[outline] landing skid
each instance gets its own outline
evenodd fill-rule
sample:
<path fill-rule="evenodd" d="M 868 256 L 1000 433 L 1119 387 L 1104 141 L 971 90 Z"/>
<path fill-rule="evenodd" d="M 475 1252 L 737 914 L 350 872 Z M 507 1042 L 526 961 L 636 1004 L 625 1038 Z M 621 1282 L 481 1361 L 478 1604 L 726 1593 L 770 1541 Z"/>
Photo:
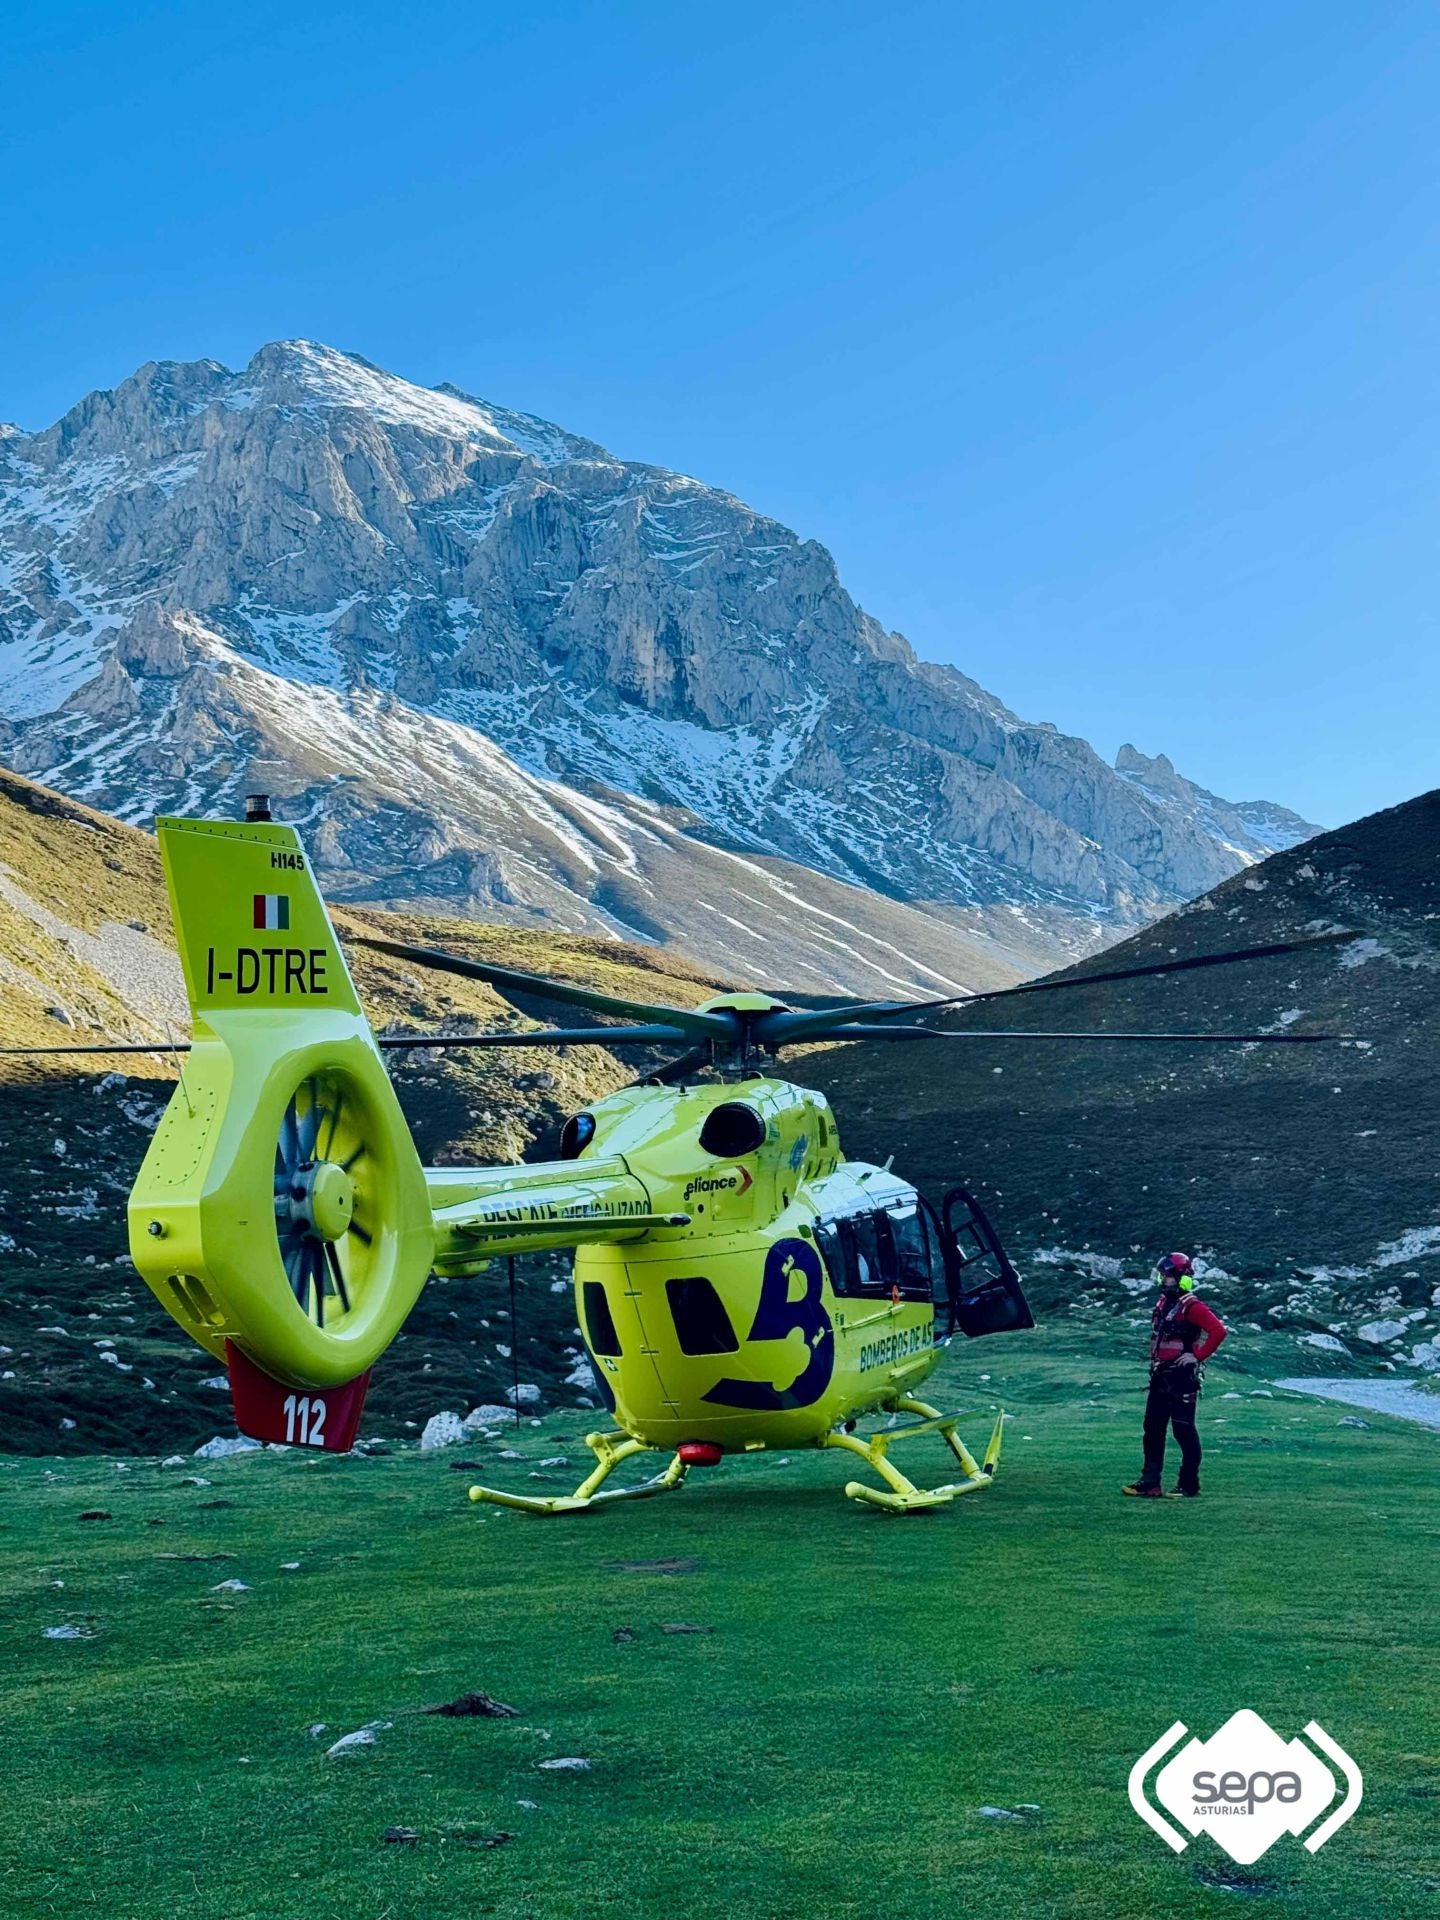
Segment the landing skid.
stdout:
<path fill-rule="evenodd" d="M 861 1439 L 841 1432 L 829 1432 L 817 1443 L 820 1447 L 845 1450 L 859 1456 L 886 1482 L 889 1492 L 853 1481 L 845 1486 L 847 1496 L 895 1512 L 917 1511 L 949 1504 L 954 1499 L 989 1485 L 998 1466 L 1003 1436 L 1004 1412 L 997 1417 L 983 1460 L 978 1464 L 955 1430 L 961 1415 L 947 1415 L 907 1395 L 893 1401 L 893 1409 L 922 1416 L 916 1423 Z M 605 1504 L 651 1497 L 683 1485 L 689 1469 L 677 1452 L 661 1472 L 638 1484 L 601 1490 L 615 1466 L 638 1453 L 656 1451 L 621 1430 L 587 1434 L 585 1441 L 597 1458 L 595 1468 L 571 1495 L 528 1496 L 477 1485 L 468 1489 L 471 1501 L 498 1505 L 541 1516 L 583 1512 Z M 941 1435 L 963 1470 L 963 1480 L 931 1489 L 919 1488 L 888 1459 L 888 1449 L 899 1441 L 933 1433 Z"/>
<path fill-rule="evenodd" d="M 982 1462 L 978 1464 L 955 1430 L 960 1415 L 942 1415 L 937 1409 L 906 1395 L 895 1400 L 894 1409 L 923 1416 L 916 1424 L 875 1434 L 864 1441 L 842 1431 L 826 1434 L 821 1445 L 858 1454 L 888 1484 L 889 1492 L 853 1480 L 844 1487 L 847 1496 L 893 1512 L 919 1511 L 947 1504 L 960 1496 L 989 1486 L 998 1465 L 1003 1437 L 1004 1412 L 999 1412 Z M 931 1433 L 941 1434 L 963 1470 L 964 1480 L 931 1489 L 920 1489 L 887 1458 L 888 1450 L 895 1442 Z"/>
<path fill-rule="evenodd" d="M 644 1443 L 620 1431 L 587 1434 L 586 1443 L 596 1455 L 597 1465 L 573 1494 L 561 1496 L 525 1496 L 477 1485 L 469 1488 L 470 1501 L 491 1503 L 542 1516 L 578 1512 L 624 1500 L 652 1497 L 682 1485 L 689 1469 L 677 1453 L 662 1472 L 639 1484 L 597 1491 L 619 1463 L 637 1453 L 651 1451 Z"/>

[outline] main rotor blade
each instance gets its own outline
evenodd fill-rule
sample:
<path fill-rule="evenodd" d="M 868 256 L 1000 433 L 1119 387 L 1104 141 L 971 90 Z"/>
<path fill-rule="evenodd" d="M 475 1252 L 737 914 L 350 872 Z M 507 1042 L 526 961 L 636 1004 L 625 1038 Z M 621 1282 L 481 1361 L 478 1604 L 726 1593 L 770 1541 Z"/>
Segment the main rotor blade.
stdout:
<path fill-rule="evenodd" d="M 711 1057 L 711 1048 L 707 1045 L 702 1045 L 689 1050 L 677 1058 L 668 1062 L 641 1084 L 656 1083 L 670 1085 L 683 1081 L 693 1072 L 709 1064 Z"/>
<path fill-rule="evenodd" d="M 838 1025 L 859 1020 L 886 1020 L 905 1016 L 913 1019 L 925 1012 L 949 1007 L 954 1003 L 947 998 L 925 1001 L 883 1001 L 842 1003 L 827 1009 L 797 1011 L 788 1009 L 776 1009 L 753 1016 L 752 1034 L 757 1043 L 766 1046 L 792 1043 L 801 1039 L 823 1037 Z"/>
<path fill-rule="evenodd" d="M 453 1046 L 522 1047 L 592 1045 L 606 1047 L 617 1045 L 683 1045 L 691 1036 L 676 1026 L 655 1024 L 624 1027 L 589 1027 L 573 1029 L 538 1029 L 529 1032 L 510 1029 L 468 1034 L 413 1034 L 376 1036 L 376 1043 L 380 1048 L 422 1050 L 427 1048 Z"/>
<path fill-rule="evenodd" d="M 1155 1042 L 1189 1044 L 1273 1044 L 1304 1045 L 1329 1043 L 1353 1037 L 1336 1034 L 1157 1033 L 1153 1032 L 1055 1031 L 940 1029 L 921 1027 L 897 1027 L 856 1023 L 831 1030 L 826 1039 L 930 1039 L 948 1041 L 977 1040 L 1099 1041 Z"/>
<path fill-rule="evenodd" d="M 376 1045 L 383 1049 L 421 1049 L 445 1046 L 508 1046 L 515 1047 L 557 1045 L 682 1045 L 694 1035 L 680 1027 L 677 1023 L 525 1031 L 509 1029 L 469 1034 L 433 1034 L 375 1035 Z M 72 1046 L 0 1047 L 0 1057 L 17 1056 L 189 1052 L 193 1042 L 151 1044 L 110 1042 Z M 717 1037 L 730 1039 L 730 1031 L 727 1025 Z M 708 1058 L 708 1048 L 701 1050 L 701 1058 Z"/>
<path fill-rule="evenodd" d="M 1107 982 L 1208 968 L 1285 955 L 1317 947 L 1342 944 L 1366 937 L 1358 930 L 1344 930 L 1291 941 L 1270 943 L 1249 948 L 1090 973 L 1082 976 L 1024 983 L 1010 988 L 989 991 L 959 998 L 947 1004 L 965 1006 L 1012 996 L 1085 987 Z"/>
<path fill-rule="evenodd" d="M 111 1042 L 30 1047 L 0 1047 L 0 1056 L 34 1056 L 145 1053 L 161 1054 L 191 1051 L 191 1042 L 145 1042 Z"/>
<path fill-rule="evenodd" d="M 475 960 L 441 950 L 375 936 L 350 933 L 346 937 L 350 944 L 358 945 L 432 969 L 483 981 L 507 996 L 517 993 L 629 1018 L 666 1023 L 683 1029 L 686 1035 L 730 1038 L 736 1031 L 732 1017 L 722 1013 L 709 1013 L 623 998 L 575 984 Z"/>

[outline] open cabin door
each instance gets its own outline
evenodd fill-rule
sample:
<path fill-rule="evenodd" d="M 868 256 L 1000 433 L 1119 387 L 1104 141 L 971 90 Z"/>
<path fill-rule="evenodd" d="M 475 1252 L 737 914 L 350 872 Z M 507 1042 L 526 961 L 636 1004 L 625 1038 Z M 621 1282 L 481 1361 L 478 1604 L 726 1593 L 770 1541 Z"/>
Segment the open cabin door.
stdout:
<path fill-rule="evenodd" d="M 947 1193 L 942 1208 L 951 1332 L 958 1330 L 970 1338 L 1033 1327 L 1035 1323 L 1017 1273 L 987 1216 L 973 1195 L 962 1186 Z"/>

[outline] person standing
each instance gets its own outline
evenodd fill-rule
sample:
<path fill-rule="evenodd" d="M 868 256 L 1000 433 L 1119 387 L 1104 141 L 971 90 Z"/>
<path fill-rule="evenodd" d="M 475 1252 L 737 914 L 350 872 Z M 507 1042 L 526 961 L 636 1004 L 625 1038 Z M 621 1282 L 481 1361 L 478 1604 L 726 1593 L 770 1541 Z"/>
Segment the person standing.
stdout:
<path fill-rule="evenodd" d="M 1143 1427 L 1143 1469 L 1138 1479 L 1121 1490 L 1128 1496 L 1163 1498 L 1162 1476 L 1168 1431 L 1173 1431 L 1181 1459 L 1175 1494 L 1192 1498 L 1200 1494 L 1199 1472 L 1202 1450 L 1196 1423 L 1196 1409 L 1203 1382 L 1203 1366 L 1226 1338 L 1228 1329 L 1194 1291 L 1193 1261 L 1184 1253 L 1170 1253 L 1161 1259 L 1154 1274 L 1161 1290 L 1152 1315 L 1150 1378 Z"/>

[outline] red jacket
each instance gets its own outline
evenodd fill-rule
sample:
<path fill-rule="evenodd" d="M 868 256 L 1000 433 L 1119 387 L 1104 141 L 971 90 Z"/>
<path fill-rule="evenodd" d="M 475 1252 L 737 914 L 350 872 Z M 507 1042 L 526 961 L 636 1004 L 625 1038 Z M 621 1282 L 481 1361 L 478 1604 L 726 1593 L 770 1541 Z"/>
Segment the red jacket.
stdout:
<path fill-rule="evenodd" d="M 1162 1292 L 1152 1315 L 1151 1371 L 1169 1367 L 1187 1353 L 1203 1364 L 1227 1337 L 1228 1329 L 1205 1303 L 1192 1293 L 1182 1293 L 1170 1301 Z"/>

